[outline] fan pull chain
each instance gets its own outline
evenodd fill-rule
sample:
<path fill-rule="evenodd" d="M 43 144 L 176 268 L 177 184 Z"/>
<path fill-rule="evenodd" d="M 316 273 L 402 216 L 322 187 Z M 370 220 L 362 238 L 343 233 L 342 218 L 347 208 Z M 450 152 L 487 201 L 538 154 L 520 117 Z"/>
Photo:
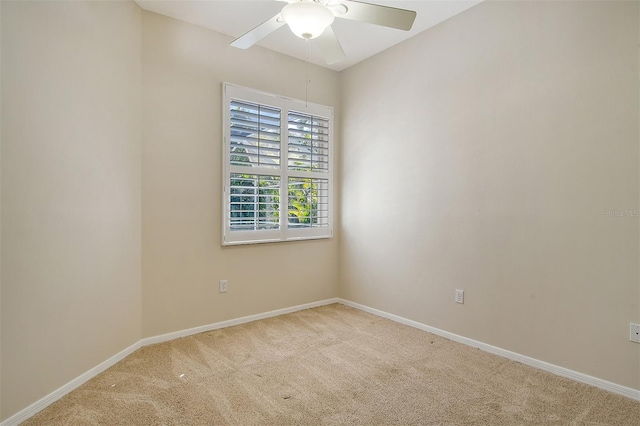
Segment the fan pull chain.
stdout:
<path fill-rule="evenodd" d="M 308 107 L 308 86 L 310 81 L 309 77 L 311 64 L 310 62 L 309 55 L 310 46 L 309 39 L 305 39 L 305 48 L 306 52 L 305 59 L 307 63 L 306 69 L 305 84 L 305 107 Z"/>

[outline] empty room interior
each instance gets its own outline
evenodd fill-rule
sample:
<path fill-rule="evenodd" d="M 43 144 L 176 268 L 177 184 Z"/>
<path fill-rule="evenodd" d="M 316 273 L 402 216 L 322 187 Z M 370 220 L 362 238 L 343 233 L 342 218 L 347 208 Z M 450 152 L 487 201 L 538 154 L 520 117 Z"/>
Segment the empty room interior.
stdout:
<path fill-rule="evenodd" d="M 316 4 L 334 22 L 296 37 L 292 5 L 311 1 L 4 1 L 0 2 L 1 141 L 0 160 L 0 425 L 52 424 L 640 424 L 640 3 L 636 1 L 321 1 Z M 410 12 L 416 11 L 412 29 L 391 28 Z"/>

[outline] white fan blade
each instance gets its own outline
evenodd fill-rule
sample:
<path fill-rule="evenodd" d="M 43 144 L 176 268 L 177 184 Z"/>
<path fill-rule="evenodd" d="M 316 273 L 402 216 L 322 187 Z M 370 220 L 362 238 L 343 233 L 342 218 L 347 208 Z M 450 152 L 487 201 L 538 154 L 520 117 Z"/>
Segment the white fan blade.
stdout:
<path fill-rule="evenodd" d="M 278 14 L 246 33 L 232 42 L 230 45 L 237 48 L 247 49 L 285 24 L 279 13 Z"/>
<path fill-rule="evenodd" d="M 330 65 L 344 60 L 346 56 L 332 28 L 329 25 L 320 36 L 315 39 L 316 42 L 326 63 Z"/>
<path fill-rule="evenodd" d="M 411 29 L 417 14 L 415 11 L 407 10 L 372 4 L 364 3 L 348 0 L 341 0 L 335 3 L 345 5 L 347 9 L 343 14 L 338 8 L 336 17 L 375 24 L 407 31 Z"/>

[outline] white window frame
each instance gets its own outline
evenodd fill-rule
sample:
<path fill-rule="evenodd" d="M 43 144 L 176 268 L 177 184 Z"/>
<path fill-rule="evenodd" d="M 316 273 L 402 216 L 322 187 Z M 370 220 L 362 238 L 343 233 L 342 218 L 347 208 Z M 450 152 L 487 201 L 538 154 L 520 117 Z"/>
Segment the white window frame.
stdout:
<path fill-rule="evenodd" d="M 333 234 L 333 222 L 334 212 L 333 193 L 334 111 L 333 107 L 320 105 L 226 83 L 222 83 L 223 97 L 222 108 L 223 114 L 222 175 L 222 245 L 235 245 L 332 238 Z M 230 104 L 232 100 L 249 102 L 281 109 L 280 161 L 280 168 L 252 167 L 244 167 L 231 164 L 231 129 Z M 267 230 L 249 230 L 243 231 L 230 229 L 230 208 L 231 202 L 230 191 L 231 173 L 276 176 L 280 177 L 279 229 Z M 288 170 L 288 114 L 289 110 L 325 118 L 329 120 L 328 172 Z M 288 228 L 288 185 L 289 177 L 328 179 L 328 225 L 322 227 Z"/>

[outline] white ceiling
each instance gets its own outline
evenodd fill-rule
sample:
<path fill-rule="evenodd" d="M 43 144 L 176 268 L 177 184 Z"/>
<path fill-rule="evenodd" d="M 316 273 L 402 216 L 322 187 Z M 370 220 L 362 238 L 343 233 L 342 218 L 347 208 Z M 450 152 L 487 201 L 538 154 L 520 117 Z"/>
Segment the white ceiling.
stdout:
<path fill-rule="evenodd" d="M 312 63 L 338 71 L 342 70 L 407 39 L 477 4 L 483 0 L 415 0 L 411 1 L 399 0 L 367 0 L 366 2 L 417 11 L 417 16 L 412 30 L 408 32 L 360 22 L 336 19 L 332 26 L 347 56 L 347 60 L 329 66 L 324 61 L 311 40 L 309 59 Z M 235 39 L 278 13 L 285 4 L 281 1 L 269 0 L 135 0 L 143 9 L 202 26 L 230 36 Z M 306 60 L 305 41 L 297 37 L 285 25 L 259 42 L 258 45 L 294 57 Z"/>

